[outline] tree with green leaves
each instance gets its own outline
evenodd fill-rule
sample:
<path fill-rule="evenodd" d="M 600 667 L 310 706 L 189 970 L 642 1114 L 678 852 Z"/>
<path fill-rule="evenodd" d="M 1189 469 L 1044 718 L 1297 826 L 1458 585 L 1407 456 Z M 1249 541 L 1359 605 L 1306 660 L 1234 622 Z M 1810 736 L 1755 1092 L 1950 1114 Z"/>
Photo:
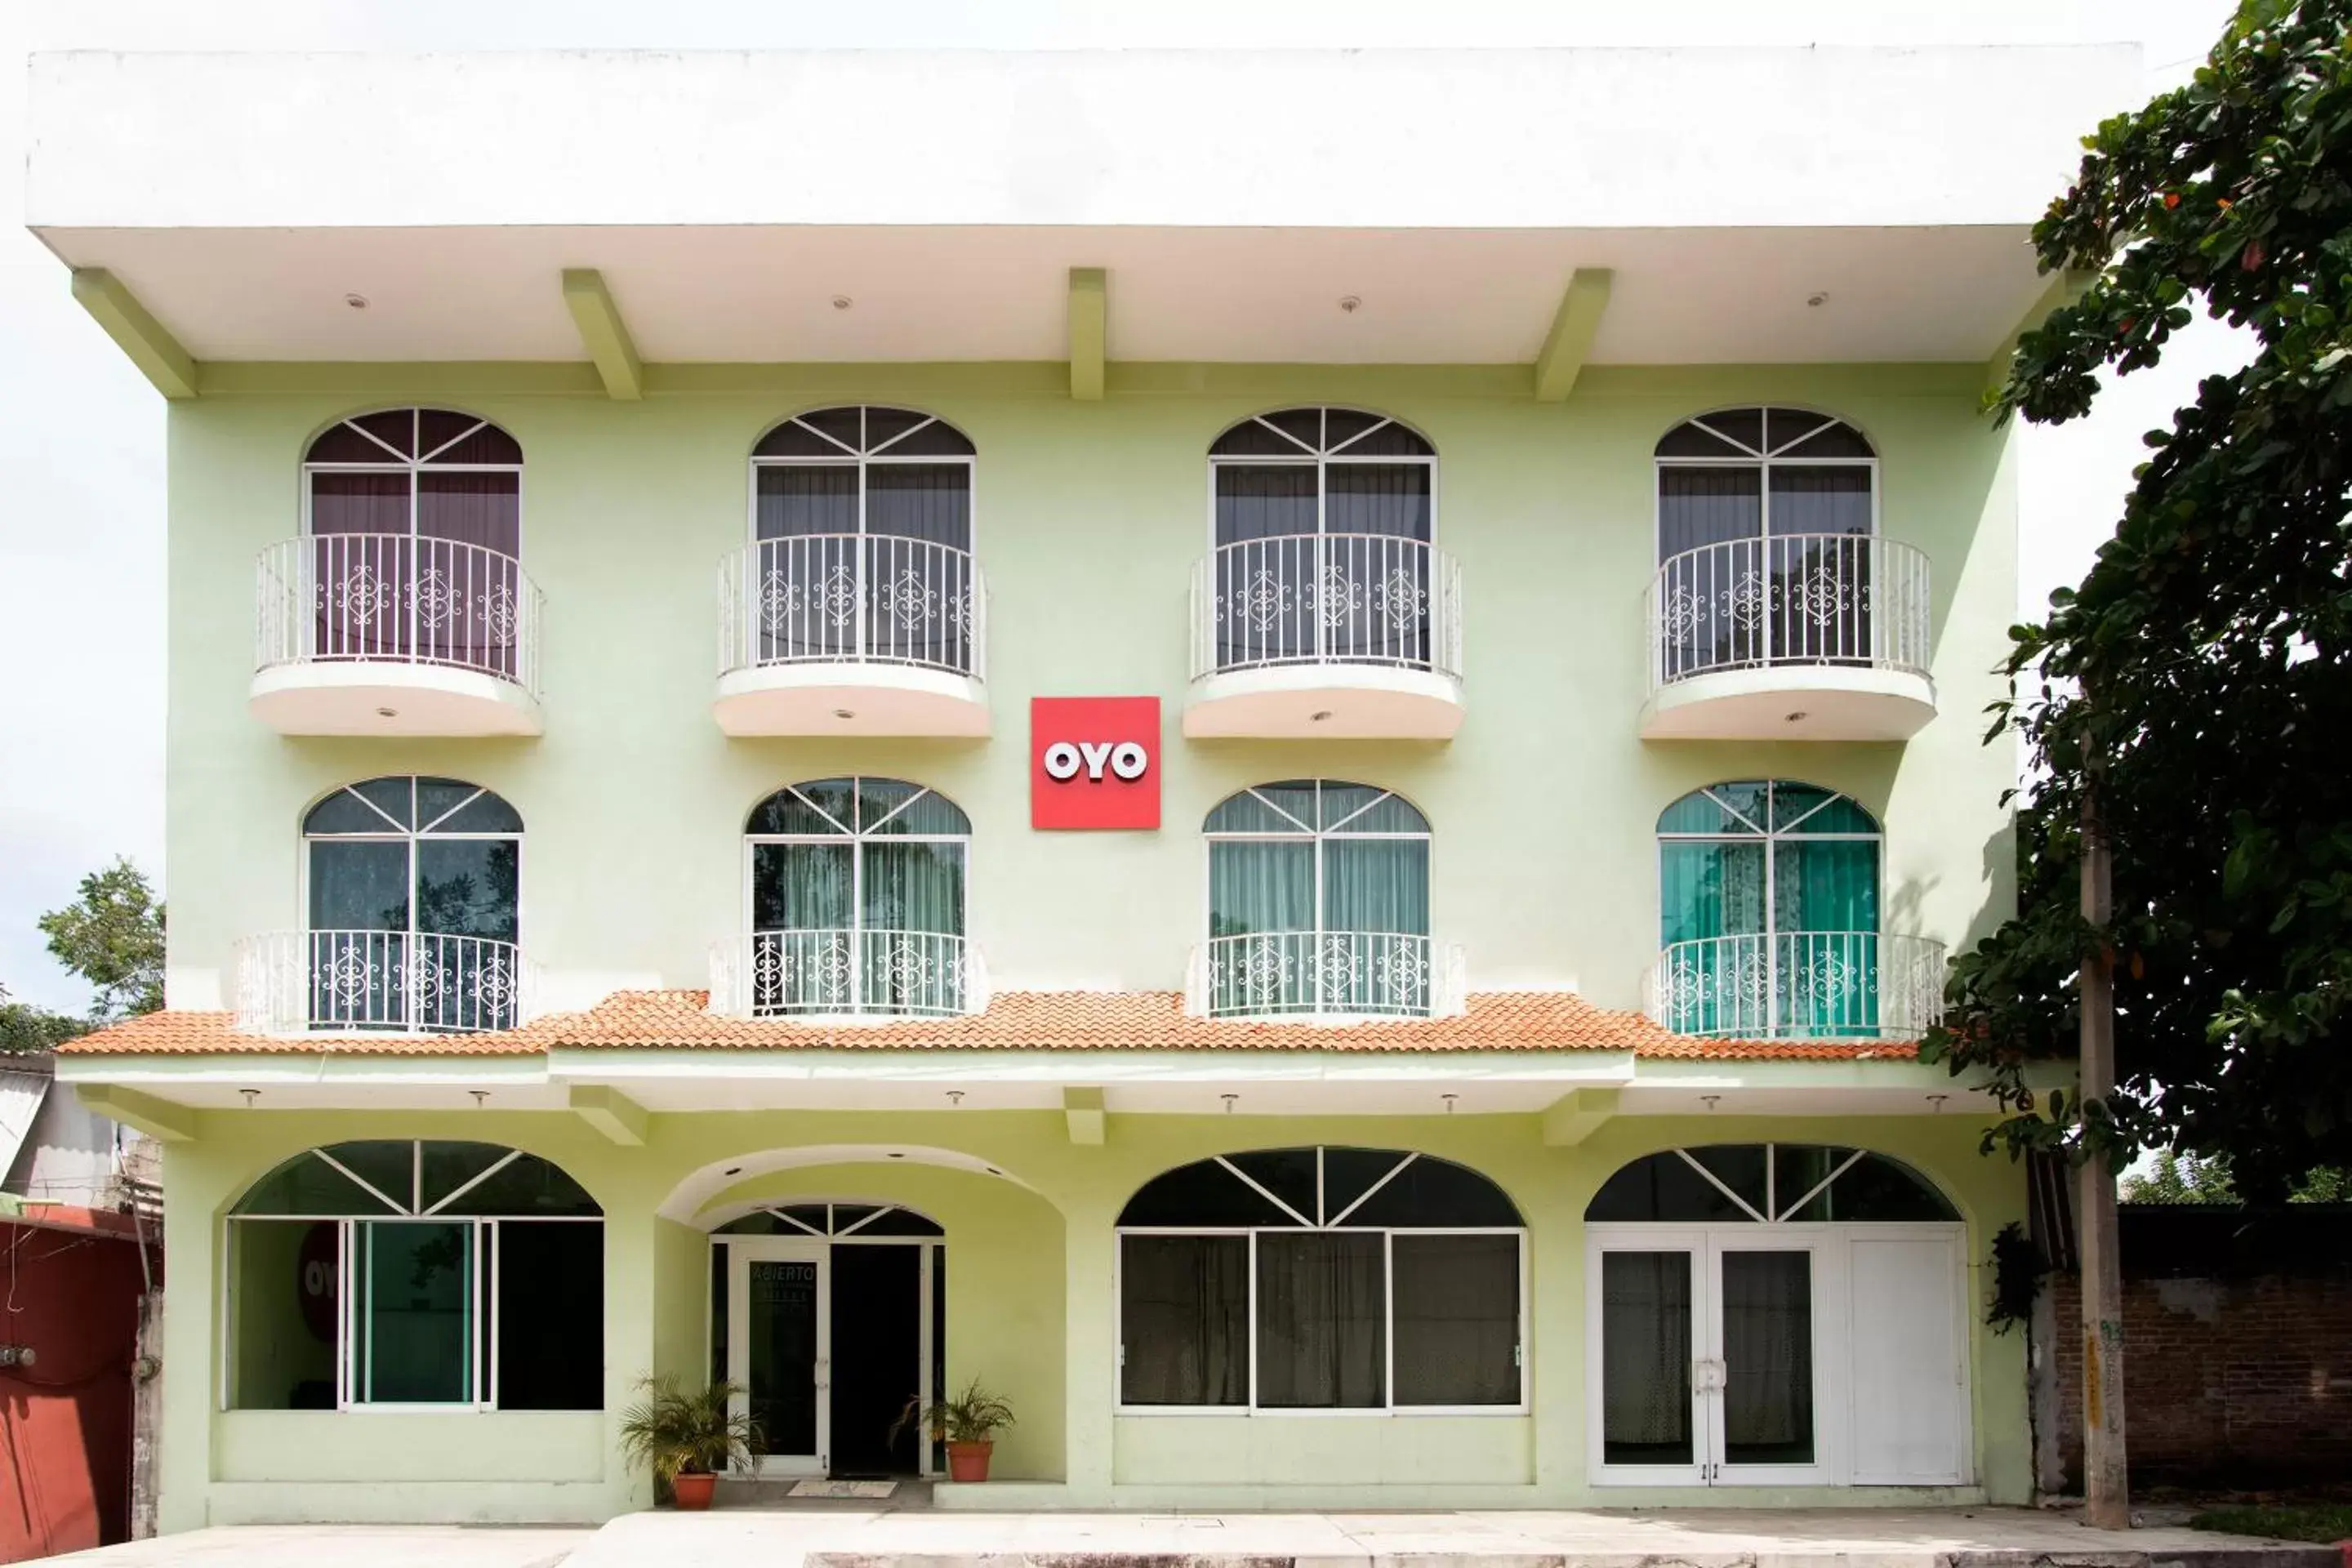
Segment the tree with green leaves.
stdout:
<path fill-rule="evenodd" d="M 160 1009 L 163 1003 L 164 909 L 143 873 L 123 857 L 112 865 L 80 880 L 78 898 L 65 908 L 47 913 L 37 921 L 53 956 L 93 987 L 92 1018 L 101 1023 Z"/>
<path fill-rule="evenodd" d="M 89 1032 L 92 1025 L 83 1020 L 22 1003 L 9 1001 L 5 985 L 0 985 L 0 1054 L 47 1051 L 66 1040 Z"/>
<path fill-rule="evenodd" d="M 2022 912 L 1953 964 L 1949 1025 L 1925 1044 L 1928 1058 L 1990 1072 L 2007 1111 L 1989 1143 L 2082 1150 L 2120 1164 L 2145 1148 L 2224 1158 L 2237 1190 L 2260 1201 L 2282 1197 L 2315 1167 L 2352 1165 L 2352 1047 L 2345 1025 L 2352 952 L 2352 0 L 2246 0 L 2194 80 L 2097 128 L 2075 182 L 2034 230 L 2046 269 L 2096 269 L 2086 289 L 2022 337 L 1998 410 L 2046 424 L 2079 417 L 2094 405 L 2103 369 L 2126 374 L 2155 363 L 2197 308 L 2251 331 L 2258 351 L 2242 371 L 2207 378 L 2168 431 L 2155 432 L 2115 535 L 2078 588 L 2054 595 L 2046 618 L 2015 629 L 1997 737 L 2012 725 L 2027 740 L 2038 779 L 2020 815 Z M 2099 1104 L 2031 1089 L 2027 1063 L 2069 1052 L 2077 1035 L 2077 977 L 2084 956 L 2105 952 L 2116 969 L 2116 1090 Z M 2094 783 L 2115 859 L 2113 922 L 2094 930 L 2075 901 L 2084 791 Z"/>

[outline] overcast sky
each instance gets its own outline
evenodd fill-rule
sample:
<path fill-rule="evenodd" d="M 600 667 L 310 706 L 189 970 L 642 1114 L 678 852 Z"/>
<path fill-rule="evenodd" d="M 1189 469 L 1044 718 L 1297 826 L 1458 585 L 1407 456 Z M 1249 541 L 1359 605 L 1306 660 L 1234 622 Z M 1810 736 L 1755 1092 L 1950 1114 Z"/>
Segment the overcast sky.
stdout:
<path fill-rule="evenodd" d="M 35 49 L 368 49 L 582 47 L 1529 47 L 1729 44 L 1954 44 L 2140 41 L 2154 86 L 2178 82 L 2209 47 L 2232 7 L 2224 0 L 1685 0 L 1668 7 L 1580 0 L 898 0 L 866 6 L 782 0 L 0 0 L 0 982 L 18 999 L 79 1012 L 89 993 L 48 958 L 33 921 L 70 898 L 79 877 L 121 853 L 162 875 L 163 403 L 69 299 L 65 269 L 21 228 L 25 54 Z M 2089 421 L 2021 436 L 2023 610 L 2080 575 L 2114 521 L 2147 429 L 2165 423 L 2201 374 L 2240 362 L 2231 336 L 2200 322 L 2162 367 L 2122 382 Z"/>

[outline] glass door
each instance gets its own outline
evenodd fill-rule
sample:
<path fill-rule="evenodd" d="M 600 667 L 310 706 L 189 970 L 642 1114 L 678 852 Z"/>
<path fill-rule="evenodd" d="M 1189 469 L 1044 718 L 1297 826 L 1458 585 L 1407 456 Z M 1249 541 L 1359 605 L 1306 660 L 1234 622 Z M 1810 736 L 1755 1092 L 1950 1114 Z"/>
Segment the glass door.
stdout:
<path fill-rule="evenodd" d="M 1822 1258 L 1818 1236 L 1776 1227 L 1769 1237 L 1750 1226 L 1694 1226 L 1649 1230 L 1612 1225 L 1589 1228 L 1591 1284 L 1588 1384 L 1598 1400 L 1591 1425 L 1595 1483 L 1623 1485 L 1826 1485 L 1831 1476 L 1822 1433 Z"/>
<path fill-rule="evenodd" d="M 728 1378 L 744 1390 L 735 1405 L 756 1418 L 761 1436 L 754 1449 L 756 1468 L 762 1475 L 824 1475 L 828 1467 L 831 1316 L 826 1310 L 829 1248 L 823 1241 L 746 1237 L 731 1242 L 730 1252 Z"/>
<path fill-rule="evenodd" d="M 1819 1258 L 1810 1238 L 1776 1237 L 1768 1242 L 1753 1234 L 1715 1237 L 1710 1243 L 1710 1384 L 1712 1484 L 1804 1484 L 1827 1480 L 1818 1425 L 1818 1329 Z"/>

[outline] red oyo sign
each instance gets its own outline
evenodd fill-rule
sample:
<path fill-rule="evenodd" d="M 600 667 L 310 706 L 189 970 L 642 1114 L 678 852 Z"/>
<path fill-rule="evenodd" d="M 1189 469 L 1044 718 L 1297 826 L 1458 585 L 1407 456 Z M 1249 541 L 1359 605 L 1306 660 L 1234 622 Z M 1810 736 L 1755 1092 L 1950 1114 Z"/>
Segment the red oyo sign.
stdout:
<path fill-rule="evenodd" d="M 1160 817 L 1160 704 L 1157 697 L 1133 698 L 1032 698 L 1031 727 L 1032 826 L 1043 830 L 1158 829 Z"/>

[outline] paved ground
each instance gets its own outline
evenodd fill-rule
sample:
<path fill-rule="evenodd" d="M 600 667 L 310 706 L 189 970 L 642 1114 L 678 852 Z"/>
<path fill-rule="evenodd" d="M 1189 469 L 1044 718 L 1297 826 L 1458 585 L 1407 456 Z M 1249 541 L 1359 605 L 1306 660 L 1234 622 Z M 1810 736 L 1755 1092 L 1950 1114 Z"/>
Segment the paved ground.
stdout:
<path fill-rule="evenodd" d="M 2117 1534 L 2087 1530 L 2065 1515 L 2030 1510 L 1947 1510 L 1588 1511 L 1126 1514 L 720 1510 L 698 1515 L 648 1513 L 625 1516 L 597 1531 L 425 1527 L 284 1527 L 212 1530 L 53 1561 L 92 1568 L 2337 1568 L 2336 1550 L 2163 1528 Z"/>

